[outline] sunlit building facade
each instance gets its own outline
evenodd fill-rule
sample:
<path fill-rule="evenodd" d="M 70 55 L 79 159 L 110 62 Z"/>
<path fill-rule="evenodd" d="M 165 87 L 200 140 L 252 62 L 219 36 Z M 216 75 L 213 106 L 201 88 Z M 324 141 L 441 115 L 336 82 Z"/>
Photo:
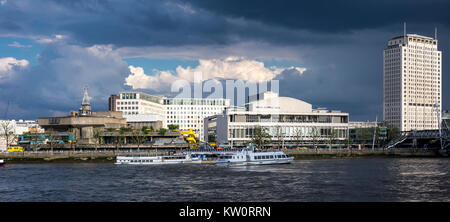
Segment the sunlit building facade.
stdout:
<path fill-rule="evenodd" d="M 271 136 L 271 141 L 282 141 L 286 143 L 298 142 L 301 141 L 306 142 L 314 140 L 321 141 L 329 140 L 331 138 L 335 140 L 345 140 L 348 136 L 348 122 L 349 114 L 338 111 L 332 111 L 324 109 L 313 109 L 311 104 L 305 102 L 294 98 L 286 97 L 279 97 L 277 93 L 270 92 L 266 92 L 249 98 L 249 103 L 244 107 L 230 107 L 225 109 L 223 113 L 205 118 L 205 141 L 213 141 L 219 143 L 246 143 L 252 140 L 255 128 L 259 127 L 264 128 L 267 133 Z"/>
<path fill-rule="evenodd" d="M 390 125 L 398 128 L 402 131 L 438 129 L 438 120 L 437 116 L 441 114 L 442 100 L 442 52 L 438 50 L 438 40 L 428 37 L 412 34 L 409 34 L 389 39 L 387 48 L 383 51 L 383 116 L 385 121 Z"/>
<path fill-rule="evenodd" d="M 203 122 L 205 117 L 221 113 L 224 109 L 230 105 L 229 99 L 216 98 L 169 98 L 162 96 L 156 96 L 138 92 L 121 92 L 116 102 L 117 111 L 122 111 L 125 116 L 136 115 L 149 115 L 149 114 L 161 116 L 162 122 L 162 127 L 167 128 L 170 124 L 178 125 L 180 130 L 187 130 L 192 129 L 201 140 L 204 136 L 203 127 Z"/>

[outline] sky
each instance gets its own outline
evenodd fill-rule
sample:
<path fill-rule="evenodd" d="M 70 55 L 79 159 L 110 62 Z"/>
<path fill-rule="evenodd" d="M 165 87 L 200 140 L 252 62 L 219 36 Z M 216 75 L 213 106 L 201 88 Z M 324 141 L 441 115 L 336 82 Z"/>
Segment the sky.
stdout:
<path fill-rule="evenodd" d="M 0 119 L 35 119 L 39 117 L 67 115 L 69 111 L 79 109 L 82 99 L 84 85 L 88 86 L 93 110 L 107 110 L 109 95 L 127 91 L 140 91 L 158 95 L 172 95 L 171 84 L 178 80 L 192 81 L 193 73 L 201 71 L 203 79 L 258 81 L 278 80 L 280 96 L 294 97 L 316 106 L 350 113 L 350 121 L 373 121 L 382 119 L 382 54 L 389 39 L 403 34 L 403 22 L 407 23 L 407 32 L 433 37 L 436 26 L 438 33 L 438 47 L 442 52 L 442 99 L 443 109 L 450 109 L 450 82 L 448 66 L 450 60 L 446 53 L 450 48 L 450 2 L 445 0 L 369 1 L 289 1 L 271 0 L 265 1 L 247 0 L 206 1 L 168 0 L 164 1 L 122 0 L 75 0 L 71 1 L 55 0 L 0 0 Z"/>

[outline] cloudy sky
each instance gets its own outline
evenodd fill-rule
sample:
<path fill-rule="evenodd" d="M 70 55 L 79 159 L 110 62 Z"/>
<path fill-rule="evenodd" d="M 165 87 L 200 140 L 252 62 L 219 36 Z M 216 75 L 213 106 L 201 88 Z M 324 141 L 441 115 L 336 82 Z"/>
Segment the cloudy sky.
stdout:
<path fill-rule="evenodd" d="M 88 84 L 93 110 L 106 110 L 108 96 L 123 91 L 141 91 L 162 95 L 170 95 L 170 84 L 180 78 L 191 82 L 193 72 L 201 72 L 204 79 L 241 79 L 246 81 L 279 80 L 281 96 L 295 97 L 321 107 L 350 113 L 350 120 L 357 121 L 373 120 L 382 118 L 382 52 L 390 38 L 403 34 L 403 22 L 407 21 L 407 32 L 434 37 L 434 27 L 438 28 L 439 49 L 443 52 L 443 109 L 450 109 L 450 82 L 448 66 L 450 60 L 446 53 L 450 47 L 450 4 L 447 0 L 413 1 L 326 1 L 318 0 L 305 2 L 272 0 L 266 1 L 249 0 L 197 1 L 173 0 L 164 1 L 122 0 L 89 0 L 84 1 L 40 0 L 0 0 L 0 119 L 33 119 L 44 116 L 54 116 L 66 114 L 69 110 L 78 109 L 81 103 L 83 86 Z"/>

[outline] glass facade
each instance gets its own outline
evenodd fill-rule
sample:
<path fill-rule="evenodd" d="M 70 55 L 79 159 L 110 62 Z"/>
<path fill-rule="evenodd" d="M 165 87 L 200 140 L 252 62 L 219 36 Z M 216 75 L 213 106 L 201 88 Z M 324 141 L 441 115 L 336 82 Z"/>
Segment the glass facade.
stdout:
<path fill-rule="evenodd" d="M 210 105 L 225 106 L 226 104 L 225 99 L 182 99 L 173 98 L 169 99 L 164 99 L 163 105 Z"/>
<path fill-rule="evenodd" d="M 336 138 L 341 139 L 347 138 L 348 132 L 347 127 L 339 126 L 269 126 L 263 127 L 268 134 L 272 136 L 272 140 L 278 140 L 281 136 L 285 140 L 311 140 L 312 138 L 323 139 L 332 137 Z M 252 136 L 256 127 L 257 126 L 246 126 L 231 126 L 228 131 L 228 138 L 233 139 L 243 139 L 247 140 L 252 139 Z"/>

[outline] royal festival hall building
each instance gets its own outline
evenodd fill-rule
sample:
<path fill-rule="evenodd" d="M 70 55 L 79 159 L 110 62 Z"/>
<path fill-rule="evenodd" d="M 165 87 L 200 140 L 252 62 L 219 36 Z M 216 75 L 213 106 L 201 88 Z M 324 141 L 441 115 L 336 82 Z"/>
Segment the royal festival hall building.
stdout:
<path fill-rule="evenodd" d="M 323 143 L 331 139 L 335 141 L 348 139 L 348 130 L 349 114 L 338 111 L 331 111 L 324 109 L 313 109 L 311 104 L 305 102 L 294 98 L 286 97 L 279 97 L 277 93 L 271 92 L 266 92 L 253 96 L 249 97 L 248 103 L 244 106 L 240 107 L 229 107 L 219 114 L 206 117 L 204 121 L 205 141 L 225 144 L 242 145 L 252 141 L 253 134 L 256 127 L 264 128 L 271 136 L 271 143 L 278 143 L 283 142 L 284 145 L 302 144 L 306 144 L 319 142 Z"/>

